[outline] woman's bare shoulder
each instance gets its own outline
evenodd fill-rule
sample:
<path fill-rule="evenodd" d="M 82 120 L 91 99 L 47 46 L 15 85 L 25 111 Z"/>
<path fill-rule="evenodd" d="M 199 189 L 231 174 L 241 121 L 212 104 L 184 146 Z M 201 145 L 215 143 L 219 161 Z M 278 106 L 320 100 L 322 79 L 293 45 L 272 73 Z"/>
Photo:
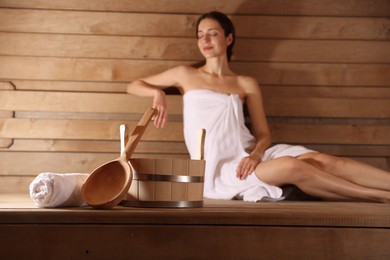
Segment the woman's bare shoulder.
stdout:
<path fill-rule="evenodd" d="M 255 78 L 251 76 L 244 75 L 241 75 L 237 76 L 239 86 L 243 89 L 245 93 L 257 92 L 259 89 L 259 84 L 256 78 Z"/>

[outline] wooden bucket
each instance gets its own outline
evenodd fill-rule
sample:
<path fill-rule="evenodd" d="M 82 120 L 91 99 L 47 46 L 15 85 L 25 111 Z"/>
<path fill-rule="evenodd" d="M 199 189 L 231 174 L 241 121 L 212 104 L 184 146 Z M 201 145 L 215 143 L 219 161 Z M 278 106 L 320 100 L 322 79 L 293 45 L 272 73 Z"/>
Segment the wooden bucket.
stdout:
<path fill-rule="evenodd" d="M 130 163 L 134 169 L 133 174 L 133 178 L 131 186 L 125 200 L 120 203 L 124 206 L 145 207 L 178 207 L 180 208 L 203 207 L 203 189 L 205 164 L 205 160 L 171 159 L 131 158 Z"/>

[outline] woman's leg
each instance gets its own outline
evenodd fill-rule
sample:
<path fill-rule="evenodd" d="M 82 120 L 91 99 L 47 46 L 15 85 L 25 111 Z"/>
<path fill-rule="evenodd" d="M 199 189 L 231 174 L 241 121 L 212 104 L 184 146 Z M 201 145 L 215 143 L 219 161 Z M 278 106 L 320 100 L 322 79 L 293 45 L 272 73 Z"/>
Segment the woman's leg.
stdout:
<path fill-rule="evenodd" d="M 350 200 L 354 199 L 379 201 L 384 202 L 390 202 L 390 192 L 386 191 L 373 189 L 358 185 L 342 178 L 327 173 L 302 160 L 290 157 L 284 157 L 260 163 L 256 168 L 255 173 L 259 179 L 271 185 L 280 186 L 287 184 L 293 184 L 300 188 L 303 191 L 310 195 L 326 199 L 337 200 Z"/>
<path fill-rule="evenodd" d="M 310 153 L 297 157 L 300 159 L 320 169 L 321 170 L 359 185 L 375 189 L 381 189 L 386 191 L 390 191 L 390 173 L 383 170 L 364 163 L 353 160 L 346 158 L 338 157 L 321 153 Z"/>

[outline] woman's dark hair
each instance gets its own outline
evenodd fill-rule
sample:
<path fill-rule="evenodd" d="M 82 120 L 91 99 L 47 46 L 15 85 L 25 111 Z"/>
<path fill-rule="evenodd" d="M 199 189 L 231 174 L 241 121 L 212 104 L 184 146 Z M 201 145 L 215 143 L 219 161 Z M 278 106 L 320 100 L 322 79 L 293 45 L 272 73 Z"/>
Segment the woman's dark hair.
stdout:
<path fill-rule="evenodd" d="M 196 26 L 196 35 L 198 32 L 198 28 L 201 21 L 207 18 L 208 19 L 212 19 L 216 21 L 220 24 L 224 31 L 226 37 L 230 35 L 228 34 L 232 34 L 232 42 L 227 48 L 227 57 L 230 62 L 233 51 L 232 53 L 232 51 L 235 41 L 235 29 L 233 24 L 231 20 L 223 13 L 217 11 L 213 11 L 204 14 L 198 18 Z"/>

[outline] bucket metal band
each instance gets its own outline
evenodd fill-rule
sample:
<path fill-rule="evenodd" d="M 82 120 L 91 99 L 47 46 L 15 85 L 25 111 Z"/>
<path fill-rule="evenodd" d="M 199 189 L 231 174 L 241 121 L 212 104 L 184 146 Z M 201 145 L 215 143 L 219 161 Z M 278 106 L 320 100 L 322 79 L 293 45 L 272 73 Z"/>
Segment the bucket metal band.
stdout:
<path fill-rule="evenodd" d="M 133 180 L 148 181 L 156 181 L 169 182 L 190 183 L 203 183 L 204 181 L 204 177 L 202 176 L 195 176 L 175 175 L 154 174 L 146 174 L 134 173 L 133 178 Z"/>
<path fill-rule="evenodd" d="M 203 207 L 203 200 L 199 201 L 136 201 L 122 200 L 120 204 L 121 205 L 127 207 L 154 207 L 159 208 L 157 207 L 170 208 L 186 208 Z"/>

